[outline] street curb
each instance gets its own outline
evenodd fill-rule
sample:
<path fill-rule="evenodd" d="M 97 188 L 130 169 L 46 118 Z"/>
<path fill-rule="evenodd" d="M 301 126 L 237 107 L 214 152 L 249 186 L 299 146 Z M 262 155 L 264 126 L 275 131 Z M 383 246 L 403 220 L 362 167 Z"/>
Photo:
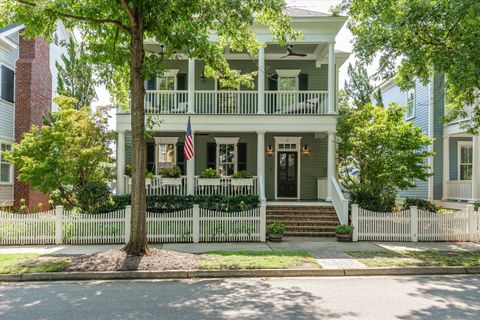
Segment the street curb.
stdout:
<path fill-rule="evenodd" d="M 44 273 L 6 274 L 0 276 L 0 282 L 54 281 L 73 281 L 96 280 L 123 280 L 146 279 L 166 279 L 221 278 L 262 277 L 327 277 L 362 276 L 408 275 L 437 275 L 480 274 L 480 266 L 473 267 L 416 267 L 382 268 L 350 269 L 273 269 L 239 270 L 202 270 L 180 271 L 171 270 L 163 271 L 125 271 L 103 272 L 66 272 Z"/>

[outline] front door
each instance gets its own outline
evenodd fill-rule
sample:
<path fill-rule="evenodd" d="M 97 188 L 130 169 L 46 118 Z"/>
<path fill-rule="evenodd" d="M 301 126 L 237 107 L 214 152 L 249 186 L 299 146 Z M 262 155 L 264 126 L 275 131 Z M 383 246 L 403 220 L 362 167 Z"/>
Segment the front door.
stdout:
<path fill-rule="evenodd" d="M 278 151 L 277 176 L 277 197 L 288 197 L 297 198 L 297 152 L 290 152 Z"/>

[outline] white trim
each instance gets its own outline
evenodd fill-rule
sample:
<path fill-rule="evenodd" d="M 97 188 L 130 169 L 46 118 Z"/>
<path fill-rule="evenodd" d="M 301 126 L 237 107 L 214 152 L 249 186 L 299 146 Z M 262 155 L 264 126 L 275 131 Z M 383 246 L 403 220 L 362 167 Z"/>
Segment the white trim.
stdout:
<path fill-rule="evenodd" d="M 174 147 L 173 163 L 175 167 L 177 164 L 177 145 L 179 138 L 180 137 L 155 137 L 154 158 L 155 163 L 154 164 L 154 168 L 155 174 L 159 175 L 159 170 L 158 166 L 159 160 L 159 145 L 168 145 L 170 144 L 174 146 Z"/>
<path fill-rule="evenodd" d="M 219 162 L 220 154 L 220 145 L 234 145 L 234 173 L 236 173 L 238 169 L 238 145 L 239 137 L 214 137 L 216 144 L 216 165 L 217 171 L 220 167 L 220 160 Z"/>
<path fill-rule="evenodd" d="M 301 71 L 301 69 L 277 69 L 275 70 L 279 78 L 282 77 L 288 77 L 286 78 L 293 77 L 298 77 Z"/>
<path fill-rule="evenodd" d="M 473 181 L 471 180 L 461 180 L 461 173 L 460 169 L 461 161 L 461 149 L 464 147 L 468 147 L 472 148 L 472 153 L 473 151 L 473 141 L 458 141 L 457 144 L 457 181 Z M 472 160 L 472 164 L 471 162 L 472 167 L 472 171 L 473 169 L 473 158 Z M 473 172 L 472 173 L 472 179 L 473 177 Z M 473 153 L 472 156 L 473 157 Z"/>
<path fill-rule="evenodd" d="M 177 77 L 178 73 L 179 73 L 179 69 L 167 69 L 169 70 L 165 70 L 160 76 L 161 77 Z"/>
<path fill-rule="evenodd" d="M 179 138 L 180 137 L 155 137 L 155 143 L 158 144 L 176 144 L 178 142 Z"/>
<path fill-rule="evenodd" d="M 24 24 L 20 24 L 20 25 L 5 31 L 0 34 L 0 38 L 6 37 L 10 35 L 23 29 L 24 28 Z"/>
<path fill-rule="evenodd" d="M 300 180 L 301 176 L 300 175 L 301 171 L 300 150 L 301 141 L 302 137 L 292 137 L 278 136 L 274 136 L 275 143 L 274 162 L 275 163 L 274 168 L 274 187 L 275 199 L 300 199 L 300 185 L 301 187 Z M 278 160 L 279 144 L 291 144 L 293 143 L 297 144 L 295 149 L 282 149 L 282 151 L 291 152 L 297 152 L 297 197 L 278 197 L 278 183 L 277 179 L 278 171 Z"/>

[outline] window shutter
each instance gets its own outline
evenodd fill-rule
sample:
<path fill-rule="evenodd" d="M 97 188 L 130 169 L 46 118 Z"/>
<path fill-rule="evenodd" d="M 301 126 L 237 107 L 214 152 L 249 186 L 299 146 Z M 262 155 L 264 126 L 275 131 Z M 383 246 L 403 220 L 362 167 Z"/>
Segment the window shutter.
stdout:
<path fill-rule="evenodd" d="M 155 143 L 153 142 L 147 142 L 146 147 L 146 158 L 147 164 L 146 162 L 148 172 L 155 172 Z"/>
<path fill-rule="evenodd" d="M 237 146 L 238 153 L 237 158 L 237 167 L 238 171 L 247 171 L 247 144 L 245 143 L 238 143 Z"/>
<path fill-rule="evenodd" d="M 156 76 L 153 76 L 151 79 L 147 80 L 147 86 L 146 90 L 156 90 Z"/>
<path fill-rule="evenodd" d="M 207 142 L 207 168 L 210 168 L 217 169 L 216 166 L 216 143 L 209 142 L 208 144 Z"/>
<path fill-rule="evenodd" d="M 181 73 L 177 74 L 177 90 L 187 90 L 187 75 L 184 73 Z"/>
<path fill-rule="evenodd" d="M 14 101 L 14 86 L 15 76 L 14 71 L 2 65 L 1 70 L 1 97 L 2 99 L 13 103 Z"/>
<path fill-rule="evenodd" d="M 300 73 L 298 78 L 299 82 L 299 91 L 307 91 L 308 89 L 308 74 L 302 73 Z"/>
<path fill-rule="evenodd" d="M 182 142 L 178 142 L 177 144 L 177 148 L 176 161 L 177 165 L 181 170 L 182 175 L 186 175 L 186 163 L 184 153 L 184 143 Z"/>
<path fill-rule="evenodd" d="M 276 112 L 277 106 L 276 95 L 272 93 L 269 97 L 268 101 L 265 101 L 267 108 L 268 112 Z M 275 74 L 268 77 L 268 85 L 269 91 L 278 91 L 278 76 L 279 75 Z"/>
<path fill-rule="evenodd" d="M 268 77 L 268 87 L 270 91 L 277 91 L 278 89 L 278 76 L 279 75 L 275 74 Z"/>

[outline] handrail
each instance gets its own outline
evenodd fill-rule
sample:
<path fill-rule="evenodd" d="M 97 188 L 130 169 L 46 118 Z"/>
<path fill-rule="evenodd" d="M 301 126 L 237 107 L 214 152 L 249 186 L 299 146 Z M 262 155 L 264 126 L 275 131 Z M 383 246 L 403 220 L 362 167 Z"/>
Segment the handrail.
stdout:
<path fill-rule="evenodd" d="M 335 177 L 331 177 L 330 184 L 331 182 L 332 190 L 332 203 L 335 209 L 338 218 L 342 225 L 343 224 L 348 224 L 348 212 L 349 200 L 345 198 L 345 197 Z"/>

